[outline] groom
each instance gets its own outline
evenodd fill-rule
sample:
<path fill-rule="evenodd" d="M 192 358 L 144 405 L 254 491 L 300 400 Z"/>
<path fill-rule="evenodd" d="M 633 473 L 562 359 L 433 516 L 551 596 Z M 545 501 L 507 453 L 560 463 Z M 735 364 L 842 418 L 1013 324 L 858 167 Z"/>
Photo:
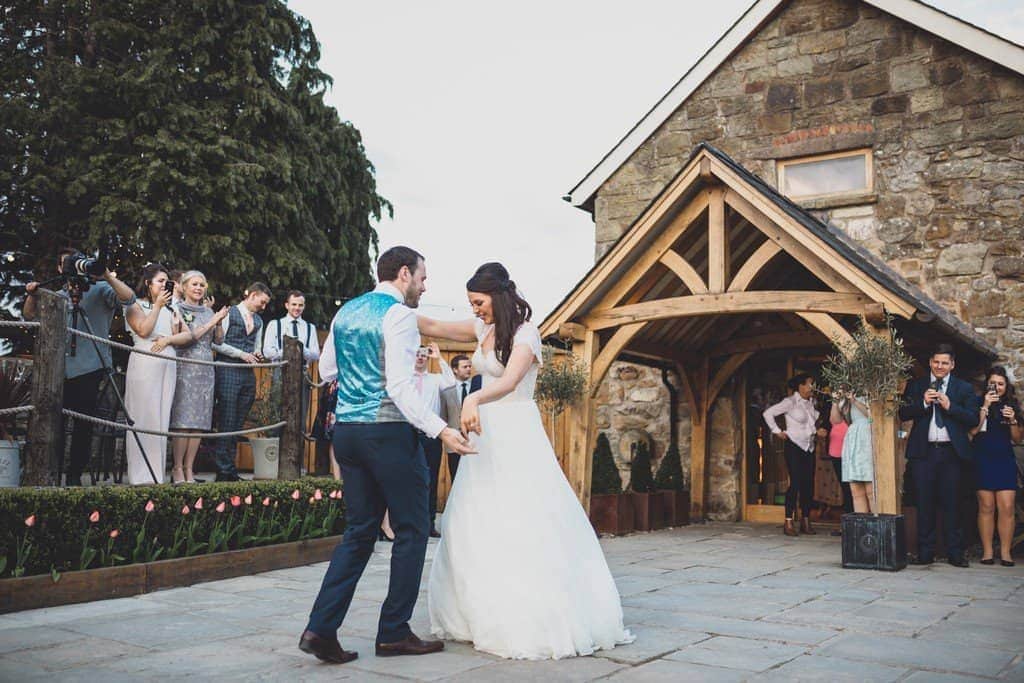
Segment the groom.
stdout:
<path fill-rule="evenodd" d="M 424 641 L 413 634 L 408 624 L 418 595 L 430 525 L 428 509 L 429 470 L 415 430 L 442 441 L 451 452 L 466 454 L 473 452 L 467 441 L 424 405 L 416 393 L 413 381 L 414 359 L 421 340 L 415 310 L 425 289 L 426 270 L 423 255 L 401 245 L 383 252 L 377 263 L 377 288 L 345 304 L 336 315 L 324 345 L 319 369 L 323 380 L 338 379 L 334 448 L 344 483 L 347 526 L 342 542 L 336 547 L 298 648 L 330 663 L 346 663 L 359 656 L 342 648 L 336 636 L 350 605 L 358 581 L 372 553 L 386 509 L 395 532 L 388 593 L 381 610 L 375 649 L 377 656 L 416 655 L 442 651 L 442 641 Z"/>

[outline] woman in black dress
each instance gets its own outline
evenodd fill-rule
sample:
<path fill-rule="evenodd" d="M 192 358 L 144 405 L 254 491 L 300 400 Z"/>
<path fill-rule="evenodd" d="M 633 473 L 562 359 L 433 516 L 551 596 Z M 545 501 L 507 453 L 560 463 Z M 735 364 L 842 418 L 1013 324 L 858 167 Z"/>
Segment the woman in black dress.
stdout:
<path fill-rule="evenodd" d="M 979 506 L 978 525 L 983 548 L 982 564 L 994 565 L 993 534 L 995 527 L 995 512 L 998 508 L 998 528 L 1002 566 L 1013 566 L 1011 548 L 1015 523 L 1014 509 L 1018 478 L 1013 445 L 1024 437 L 1019 404 L 1004 367 L 994 366 L 986 373 L 987 389 L 979 415 L 979 423 L 971 432 L 974 437 L 974 455 L 977 467 L 978 488 L 977 493 Z"/>

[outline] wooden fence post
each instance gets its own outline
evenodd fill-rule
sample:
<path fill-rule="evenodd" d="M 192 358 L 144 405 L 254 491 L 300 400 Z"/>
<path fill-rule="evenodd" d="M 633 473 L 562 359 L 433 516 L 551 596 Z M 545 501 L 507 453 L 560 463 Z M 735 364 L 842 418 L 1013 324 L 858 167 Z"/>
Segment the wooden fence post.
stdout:
<path fill-rule="evenodd" d="M 22 485 L 29 486 L 43 486 L 59 484 L 56 480 L 62 454 L 60 449 L 63 442 L 63 417 L 62 413 L 65 365 L 65 349 L 67 341 L 67 300 L 62 297 L 41 293 L 37 294 L 38 327 L 34 348 L 31 402 L 34 407 L 29 423 L 27 457 Z"/>
<path fill-rule="evenodd" d="M 283 427 L 280 439 L 280 457 L 278 478 L 284 480 L 298 479 L 301 475 L 301 467 L 304 445 L 302 402 L 302 392 L 306 390 L 303 377 L 304 371 L 303 344 L 294 338 L 285 336 L 284 341 L 284 359 L 288 363 L 282 367 L 281 375 L 282 379 L 281 395 L 282 417 L 288 423 Z"/>

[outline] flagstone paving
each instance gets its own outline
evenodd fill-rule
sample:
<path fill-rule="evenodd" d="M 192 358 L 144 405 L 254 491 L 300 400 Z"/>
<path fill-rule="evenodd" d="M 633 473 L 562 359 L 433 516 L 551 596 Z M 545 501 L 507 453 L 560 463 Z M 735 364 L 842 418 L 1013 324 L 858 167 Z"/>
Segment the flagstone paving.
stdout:
<path fill-rule="evenodd" d="M 974 562 L 968 571 L 941 564 L 890 573 L 841 569 L 839 541 L 825 534 L 788 539 L 774 526 L 713 523 L 601 541 L 622 595 L 626 622 L 637 636 L 637 642 L 589 657 L 545 662 L 506 661 L 475 651 L 467 644 L 449 643 L 443 653 L 417 658 L 375 658 L 372 651 L 379 604 L 386 591 L 390 545 L 379 543 L 340 636 L 345 647 L 359 651 L 359 660 L 344 666 L 324 665 L 297 650 L 297 641 L 326 565 L 293 568 L 122 599 L 0 615 L 0 681 L 135 681 L 187 676 L 195 680 L 512 681 L 741 681 L 745 680 L 814 681 L 1024 681 L 1024 568 L 983 567 Z M 425 593 L 417 606 L 412 625 L 422 636 L 428 633 Z"/>

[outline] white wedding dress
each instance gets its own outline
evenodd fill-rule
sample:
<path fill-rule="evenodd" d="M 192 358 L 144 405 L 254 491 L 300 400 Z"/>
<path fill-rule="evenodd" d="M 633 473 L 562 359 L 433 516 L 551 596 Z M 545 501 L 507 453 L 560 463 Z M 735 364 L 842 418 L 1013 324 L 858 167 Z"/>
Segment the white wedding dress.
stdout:
<path fill-rule="evenodd" d="M 506 658 L 545 659 L 584 655 L 633 641 L 633 635 L 624 628 L 620 597 L 594 531 L 559 466 L 533 398 L 541 352 L 540 334 L 534 325 L 526 322 L 515 335 L 514 345 L 529 345 L 537 360 L 513 392 L 498 401 L 480 405 L 481 434 L 473 439 L 478 454 L 463 457 L 441 521 L 441 537 L 428 582 L 428 601 L 432 634 L 441 638 L 471 642 L 476 649 Z M 478 343 L 472 362 L 485 387 L 505 371 L 492 350 L 485 354 Z M 494 329 L 477 321 L 478 342 Z"/>

